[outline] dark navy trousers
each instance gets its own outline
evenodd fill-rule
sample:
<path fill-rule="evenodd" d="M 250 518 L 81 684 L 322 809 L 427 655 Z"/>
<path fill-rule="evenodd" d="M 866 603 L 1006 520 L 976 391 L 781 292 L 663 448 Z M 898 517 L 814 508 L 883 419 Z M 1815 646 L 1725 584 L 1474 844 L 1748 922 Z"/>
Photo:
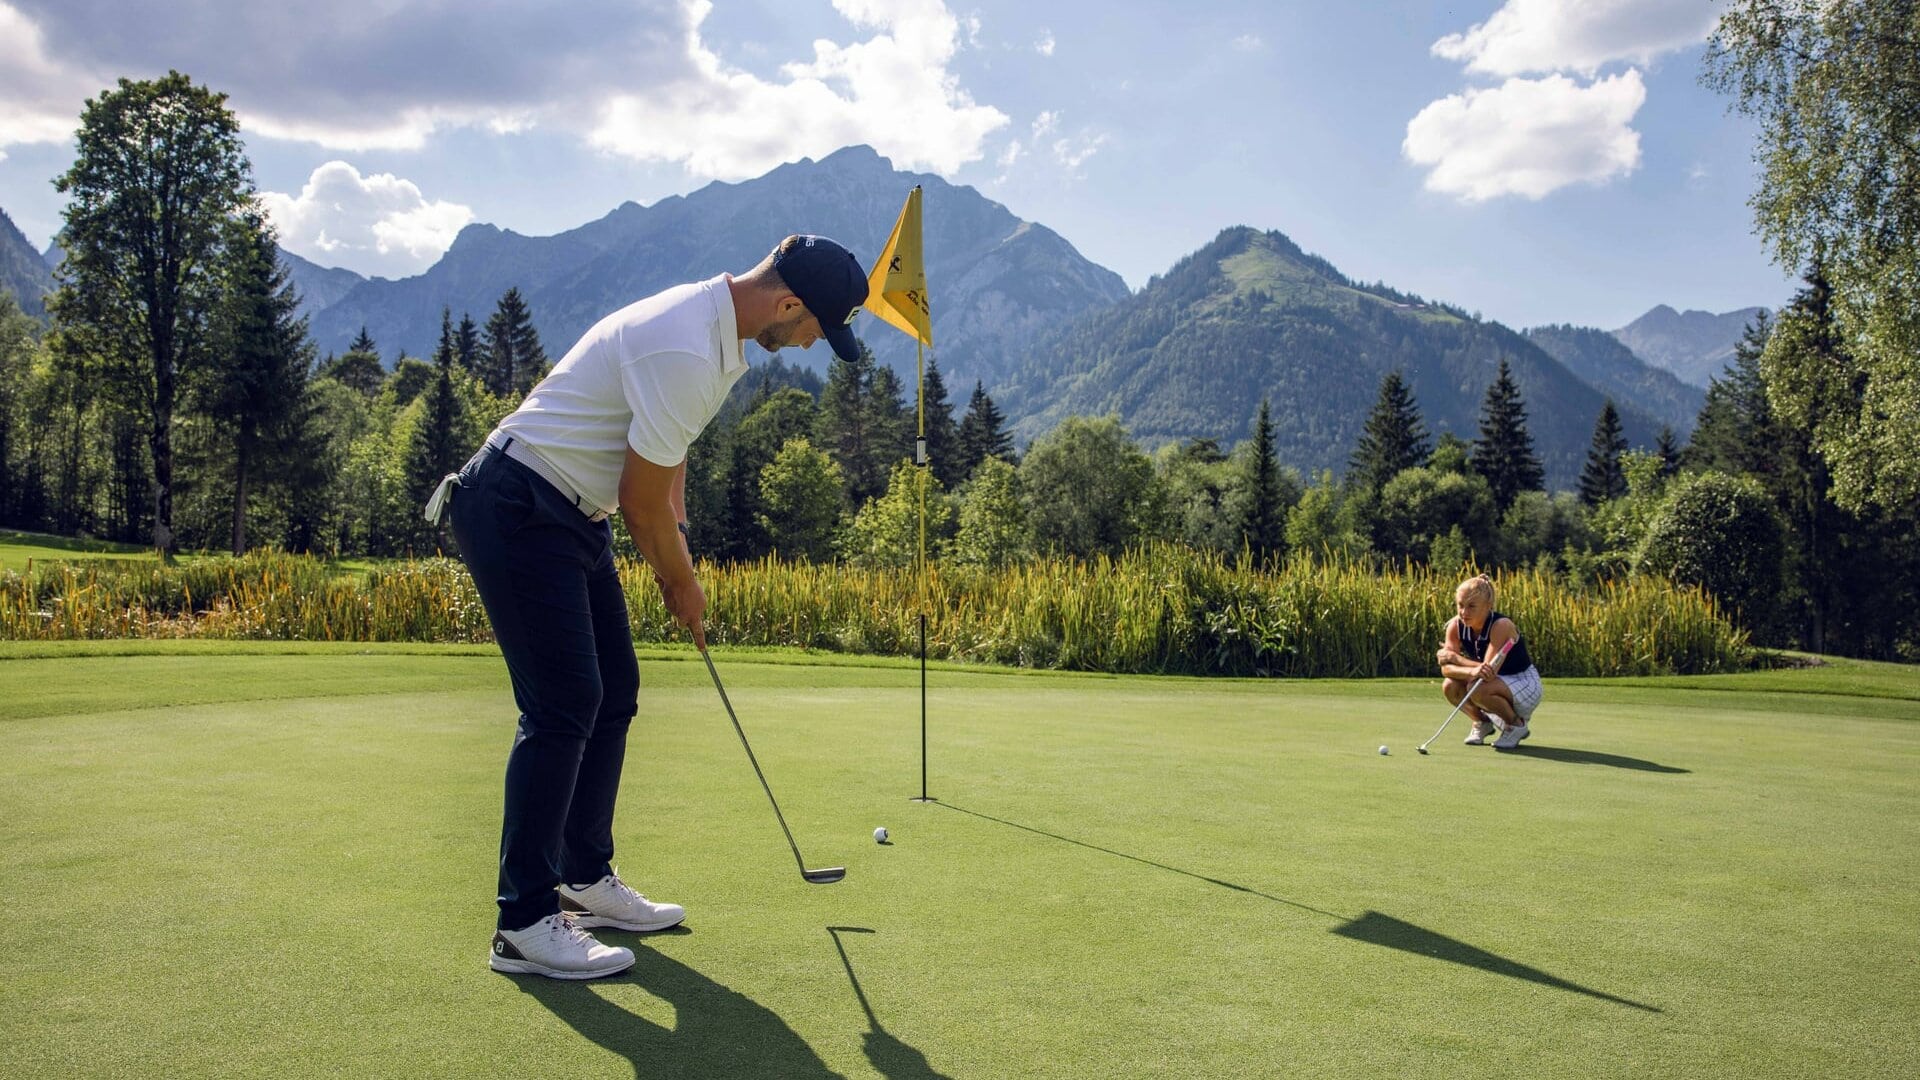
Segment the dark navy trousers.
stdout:
<path fill-rule="evenodd" d="M 474 580 L 506 662 L 520 716 L 507 765 L 498 886 L 499 929 L 522 929 L 558 911 L 557 884 L 594 882 L 611 871 L 612 824 L 629 728 L 637 709 L 639 678 L 624 596 L 614 568 L 610 524 L 590 521 L 548 482 L 498 450 L 484 449 L 463 468 L 449 508 L 453 535 Z"/>

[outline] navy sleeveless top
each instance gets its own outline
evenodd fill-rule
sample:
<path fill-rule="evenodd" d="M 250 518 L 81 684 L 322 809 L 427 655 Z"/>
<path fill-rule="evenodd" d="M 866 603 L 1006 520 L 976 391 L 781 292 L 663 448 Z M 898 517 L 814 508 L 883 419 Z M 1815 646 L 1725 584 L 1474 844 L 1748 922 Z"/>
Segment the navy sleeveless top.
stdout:
<path fill-rule="evenodd" d="M 1489 615 L 1483 632 L 1478 634 L 1463 620 L 1458 621 L 1458 630 L 1465 654 L 1476 661 L 1485 661 L 1489 650 L 1492 627 L 1505 616 L 1497 611 Z M 1499 669 L 1502 674 L 1515 674 L 1526 671 L 1532 664 L 1524 638 L 1516 634 L 1513 647 Z"/>

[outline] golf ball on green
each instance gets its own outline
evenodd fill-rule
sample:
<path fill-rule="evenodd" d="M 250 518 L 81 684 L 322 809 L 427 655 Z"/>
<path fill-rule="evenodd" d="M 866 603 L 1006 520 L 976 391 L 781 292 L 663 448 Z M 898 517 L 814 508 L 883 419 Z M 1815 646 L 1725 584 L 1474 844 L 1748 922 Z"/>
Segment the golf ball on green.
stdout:
<path fill-rule="evenodd" d="M 1389 753 L 1389 746 L 1383 745 L 1378 748 L 1378 753 L 1383 756 L 1387 756 Z"/>
<path fill-rule="evenodd" d="M 888 830 L 884 827 L 875 828 L 873 835 L 876 843 L 886 843 L 889 835 Z"/>

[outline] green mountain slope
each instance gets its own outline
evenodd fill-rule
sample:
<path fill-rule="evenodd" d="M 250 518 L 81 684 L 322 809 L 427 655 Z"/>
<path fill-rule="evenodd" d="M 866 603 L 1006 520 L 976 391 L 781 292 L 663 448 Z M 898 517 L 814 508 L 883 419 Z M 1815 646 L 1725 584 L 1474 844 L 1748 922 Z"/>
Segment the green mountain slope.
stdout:
<path fill-rule="evenodd" d="M 994 389 L 1018 436 L 1031 439 L 1068 415 L 1116 413 L 1143 442 L 1160 442 L 1206 436 L 1233 443 L 1246 437 L 1262 397 L 1273 401 L 1280 458 L 1302 469 L 1343 469 L 1384 374 L 1402 370 L 1431 430 L 1475 437 L 1481 400 L 1502 359 L 1509 361 L 1528 405 L 1531 432 L 1553 487 L 1573 485 L 1604 396 L 1523 336 L 1499 324 L 1473 320 L 1459 310 L 1377 285 L 1360 285 L 1278 233 L 1232 227 L 1127 300 L 1087 315 L 1036 344 Z M 1633 405 L 1621 406 L 1628 437 L 1635 445 L 1652 445 L 1661 423 Z"/>
<path fill-rule="evenodd" d="M 1633 405 L 1684 435 L 1691 431 L 1706 397 L 1703 389 L 1684 382 L 1668 370 L 1645 363 L 1614 336 L 1597 328 L 1556 325 L 1527 329 L 1526 337 L 1560 362 L 1581 379 L 1615 399 L 1617 405 Z"/>

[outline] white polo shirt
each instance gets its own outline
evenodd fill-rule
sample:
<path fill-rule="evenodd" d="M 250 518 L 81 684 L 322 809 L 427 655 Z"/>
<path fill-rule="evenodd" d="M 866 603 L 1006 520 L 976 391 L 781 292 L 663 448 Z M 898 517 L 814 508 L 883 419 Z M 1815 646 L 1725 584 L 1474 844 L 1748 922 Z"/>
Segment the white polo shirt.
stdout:
<path fill-rule="evenodd" d="M 535 454 L 587 501 L 610 513 L 618 509 L 618 488 L 628 446 L 651 463 L 670 468 L 684 461 L 689 445 L 715 416 L 735 382 L 746 371 L 727 274 L 704 281 L 677 286 L 618 310 L 592 327 L 498 428 Z"/>

